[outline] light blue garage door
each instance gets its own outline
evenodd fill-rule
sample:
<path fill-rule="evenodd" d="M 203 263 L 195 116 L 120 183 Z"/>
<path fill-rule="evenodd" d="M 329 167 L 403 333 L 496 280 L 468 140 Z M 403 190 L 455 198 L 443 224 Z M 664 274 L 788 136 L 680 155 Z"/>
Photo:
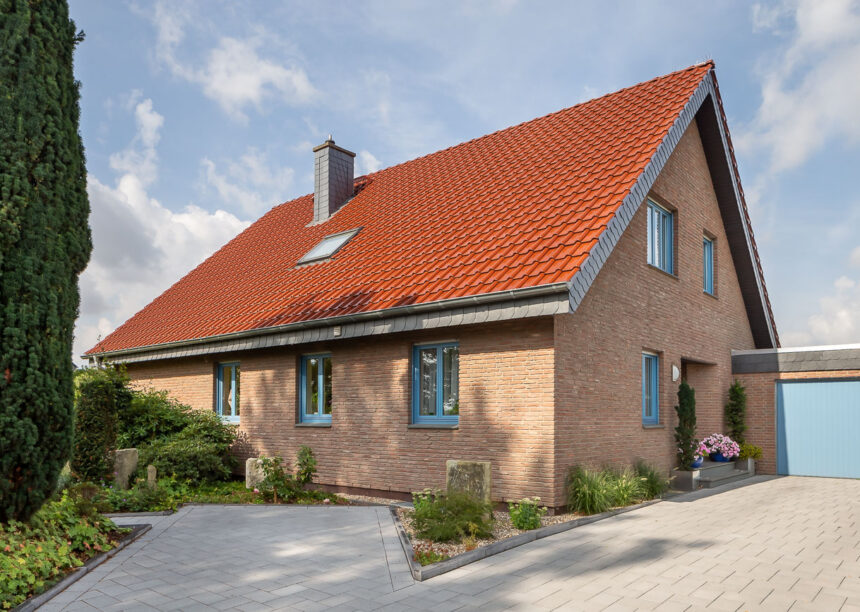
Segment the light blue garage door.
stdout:
<path fill-rule="evenodd" d="M 860 478 L 860 380 L 840 380 L 836 381 L 807 381 L 791 382 L 785 381 L 777 383 L 777 465 L 779 474 L 815 476 Z"/>

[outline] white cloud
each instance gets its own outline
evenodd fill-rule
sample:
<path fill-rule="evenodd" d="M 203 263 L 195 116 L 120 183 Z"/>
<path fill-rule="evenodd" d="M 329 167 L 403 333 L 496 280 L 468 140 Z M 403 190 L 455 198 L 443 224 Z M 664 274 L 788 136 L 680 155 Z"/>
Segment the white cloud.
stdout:
<path fill-rule="evenodd" d="M 830 295 L 820 298 L 818 311 L 807 319 L 805 329 L 789 331 L 783 335 L 782 342 L 784 346 L 835 344 L 843 344 L 860 342 L 860 281 L 845 276 L 841 276 L 833 282 L 833 291 Z M 860 259 L 860 247 L 853 252 L 852 259 Z"/>
<path fill-rule="evenodd" d="M 775 28 L 776 18 L 762 19 L 762 12 L 794 10 L 795 27 L 789 46 L 775 60 L 763 77 L 762 102 L 754 122 L 738 140 L 739 148 L 749 154 L 763 153 L 769 158 L 771 175 L 796 168 L 828 144 L 846 140 L 851 142 L 860 140 L 860 79 L 855 78 L 860 72 L 860 4 L 855 0 L 833 0 L 825 3 L 815 0 L 802 0 L 798 2 L 783 2 L 778 8 L 758 9 L 757 26 L 770 24 Z"/>
<path fill-rule="evenodd" d="M 220 172 L 215 162 L 207 158 L 201 160 L 206 186 L 213 188 L 225 205 L 232 209 L 239 208 L 248 215 L 255 217 L 284 201 L 284 194 L 289 192 L 293 184 L 294 172 L 292 168 L 286 167 L 277 168 L 270 166 L 266 154 L 250 147 L 239 160 L 227 162 L 225 172 Z"/>
<path fill-rule="evenodd" d="M 199 85 L 205 95 L 218 103 L 224 111 L 237 120 L 246 121 L 245 107 L 251 105 L 262 112 L 264 100 L 273 99 L 286 104 L 295 105 L 308 104 L 319 95 L 304 69 L 292 61 L 286 65 L 261 56 L 259 52 L 265 37 L 259 35 L 244 39 L 224 36 L 219 39 L 217 46 L 210 50 L 203 66 L 197 67 L 178 59 L 177 49 L 185 37 L 185 28 L 193 18 L 185 4 L 158 2 L 152 17 L 157 31 L 156 58 L 180 78 Z"/>
<path fill-rule="evenodd" d="M 855 267 L 860 268 L 860 245 L 852 251 L 850 258 L 851 265 Z"/>
<path fill-rule="evenodd" d="M 382 165 L 380 160 L 376 158 L 373 154 L 366 150 L 361 150 L 357 155 L 357 160 L 355 172 L 356 176 L 364 175 L 378 171 Z"/>
<path fill-rule="evenodd" d="M 138 132 L 129 147 L 111 157 L 111 167 L 119 173 L 113 188 L 92 175 L 88 177 L 88 193 L 92 210 L 90 219 L 93 235 L 94 249 L 92 258 L 80 281 L 82 299 L 81 314 L 76 326 L 74 352 L 75 359 L 111 331 L 246 227 L 248 223 L 223 210 L 211 213 L 191 204 L 179 212 L 173 212 L 147 193 L 147 187 L 157 176 L 156 150 L 163 119 L 153 108 L 151 99 L 136 102 L 134 109 Z M 144 160 L 141 165 L 135 167 L 134 160 Z"/>

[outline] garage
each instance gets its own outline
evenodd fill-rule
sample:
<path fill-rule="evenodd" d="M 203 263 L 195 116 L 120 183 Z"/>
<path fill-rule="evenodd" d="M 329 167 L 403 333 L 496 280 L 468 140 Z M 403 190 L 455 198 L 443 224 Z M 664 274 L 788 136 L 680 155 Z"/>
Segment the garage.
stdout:
<path fill-rule="evenodd" d="M 844 478 L 860 478 L 860 345 L 831 345 L 823 346 L 733 351 L 732 358 L 733 377 L 745 386 L 747 399 L 746 422 L 746 440 L 761 447 L 764 455 L 756 464 L 757 473 Z"/>
<path fill-rule="evenodd" d="M 777 473 L 789 475 L 860 478 L 860 454 L 857 449 L 860 438 L 860 379 L 848 380 L 777 380 L 776 394 L 777 406 Z"/>

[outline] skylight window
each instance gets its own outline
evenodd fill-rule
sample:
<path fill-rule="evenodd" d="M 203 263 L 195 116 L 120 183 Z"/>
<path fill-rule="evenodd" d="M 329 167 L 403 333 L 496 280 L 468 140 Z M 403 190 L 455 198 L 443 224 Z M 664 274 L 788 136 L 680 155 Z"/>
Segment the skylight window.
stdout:
<path fill-rule="evenodd" d="M 330 257 L 348 242 L 360 229 L 355 229 L 325 237 L 305 255 L 300 259 L 298 263 L 305 263 L 325 259 Z"/>

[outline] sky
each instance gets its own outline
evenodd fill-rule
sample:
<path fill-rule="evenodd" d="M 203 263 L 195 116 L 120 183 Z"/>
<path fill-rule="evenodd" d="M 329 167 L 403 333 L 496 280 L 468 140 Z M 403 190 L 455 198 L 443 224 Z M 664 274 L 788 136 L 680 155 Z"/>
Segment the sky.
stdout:
<path fill-rule="evenodd" d="M 75 76 L 82 82 L 81 131 L 86 151 L 94 251 L 81 281 L 82 300 L 73 349 L 77 358 L 273 206 L 313 191 L 313 148 L 331 133 L 338 144 L 356 152 L 356 175 L 387 167 L 708 59 L 714 61 L 782 346 L 860 343 L 860 193 L 853 187 L 860 163 L 860 0 L 723 1 L 521 2 L 514 0 L 401 2 L 153 1 L 70 0 L 71 16 L 87 36 L 75 53 Z"/>

